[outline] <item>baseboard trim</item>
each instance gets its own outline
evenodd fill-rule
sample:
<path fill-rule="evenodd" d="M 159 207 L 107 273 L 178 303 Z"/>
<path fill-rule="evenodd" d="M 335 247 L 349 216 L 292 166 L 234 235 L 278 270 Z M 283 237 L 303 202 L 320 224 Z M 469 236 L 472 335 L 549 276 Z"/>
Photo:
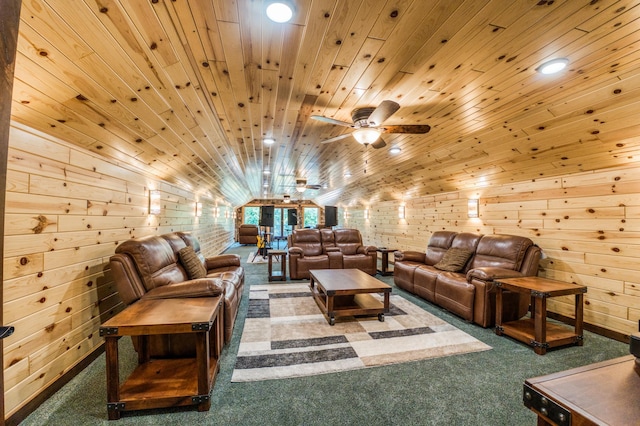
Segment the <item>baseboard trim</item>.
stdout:
<path fill-rule="evenodd" d="M 590 324 L 585 322 L 582 327 L 586 330 L 605 337 L 625 343 L 630 343 L 630 335 L 619 332 L 614 331 L 598 326 Z M 575 320 L 570 317 L 556 313 L 547 311 L 547 317 L 554 319 L 573 326 L 575 325 Z"/>
<path fill-rule="evenodd" d="M 36 396 L 30 401 L 9 417 L 5 419 L 5 425 L 10 426 L 16 426 L 20 423 L 30 414 L 34 411 L 44 402 L 86 368 L 99 356 L 105 351 L 103 342 L 73 367 Z M 105 415 L 106 418 L 106 410 Z"/>

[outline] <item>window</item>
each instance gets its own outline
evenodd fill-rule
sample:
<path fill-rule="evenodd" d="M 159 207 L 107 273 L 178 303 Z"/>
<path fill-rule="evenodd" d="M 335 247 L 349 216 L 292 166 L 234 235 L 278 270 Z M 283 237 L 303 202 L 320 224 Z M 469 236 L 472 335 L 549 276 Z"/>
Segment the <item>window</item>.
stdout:
<path fill-rule="evenodd" d="M 303 207 L 304 223 L 304 227 L 310 227 L 314 228 L 318 225 L 319 215 L 319 209 L 316 207 Z"/>
<path fill-rule="evenodd" d="M 259 225 L 260 213 L 260 207 L 244 207 L 244 219 L 243 223 L 248 224 Z"/>

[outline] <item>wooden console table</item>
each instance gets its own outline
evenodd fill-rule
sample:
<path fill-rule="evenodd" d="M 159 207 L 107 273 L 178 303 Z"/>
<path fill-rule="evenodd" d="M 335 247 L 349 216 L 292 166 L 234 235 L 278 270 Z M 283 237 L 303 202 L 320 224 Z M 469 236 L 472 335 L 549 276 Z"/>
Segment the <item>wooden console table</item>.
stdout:
<path fill-rule="evenodd" d="M 577 426 L 598 425 L 625 426 L 640 423 L 640 373 L 634 370 L 635 357 L 631 355 L 564 371 L 526 380 L 523 391 L 523 404 L 538 415 L 538 426 L 558 425 L 563 426 Z"/>
<path fill-rule="evenodd" d="M 506 335 L 533 346 L 535 353 L 543 356 L 548 348 L 571 344 L 576 344 L 580 346 L 583 344 L 583 295 L 588 289 L 584 286 L 538 277 L 523 277 L 519 278 L 499 279 L 495 281 L 497 287 L 496 300 L 496 335 Z M 565 295 L 575 295 L 575 324 L 574 331 L 563 325 L 551 324 L 546 322 L 546 302 L 549 297 L 563 296 Z M 528 318 L 502 323 L 502 290 L 507 290 L 531 296 L 531 316 Z"/>
<path fill-rule="evenodd" d="M 107 386 L 107 410 L 109 420 L 117 420 L 124 411 L 188 405 L 197 405 L 199 411 L 207 411 L 210 407 L 210 392 L 213 386 L 218 369 L 218 360 L 223 346 L 222 297 L 207 297 L 201 298 L 159 299 L 139 300 L 100 326 L 100 335 L 105 338 Z M 148 336 L 160 334 L 177 334 L 180 333 L 194 333 L 196 338 L 195 358 L 152 359 L 149 355 Z M 119 381 L 118 339 L 123 336 L 139 336 L 138 366 L 121 386 Z"/>

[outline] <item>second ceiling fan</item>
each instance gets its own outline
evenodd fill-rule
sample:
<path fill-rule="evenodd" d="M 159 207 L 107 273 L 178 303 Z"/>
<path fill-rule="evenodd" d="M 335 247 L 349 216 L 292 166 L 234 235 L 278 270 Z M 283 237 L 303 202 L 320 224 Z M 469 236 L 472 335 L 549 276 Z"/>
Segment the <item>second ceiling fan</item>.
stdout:
<path fill-rule="evenodd" d="M 429 132 L 431 126 L 427 125 L 383 125 L 384 122 L 400 108 L 399 104 L 390 100 L 383 100 L 376 108 L 371 107 L 359 108 L 352 111 L 352 119 L 353 123 L 346 122 L 323 116 L 313 115 L 310 118 L 332 124 L 353 128 L 354 132 L 344 134 L 321 142 L 322 144 L 326 144 L 352 136 L 360 143 L 366 146 L 370 145 L 375 149 L 379 149 L 387 146 L 381 135 L 383 133 L 396 133 L 423 134 Z"/>

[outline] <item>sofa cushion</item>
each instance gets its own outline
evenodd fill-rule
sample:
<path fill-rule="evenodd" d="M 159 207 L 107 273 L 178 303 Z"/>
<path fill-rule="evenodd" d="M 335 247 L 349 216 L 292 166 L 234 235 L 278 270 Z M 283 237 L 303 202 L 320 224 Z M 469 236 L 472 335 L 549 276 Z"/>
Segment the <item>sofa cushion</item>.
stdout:
<path fill-rule="evenodd" d="M 201 260 L 197 255 L 191 245 L 183 248 L 178 251 L 178 255 L 180 262 L 187 272 L 190 279 L 206 278 L 207 272 Z"/>
<path fill-rule="evenodd" d="M 469 250 L 465 249 L 452 247 L 453 248 L 448 249 L 440 261 L 434 265 L 435 268 L 440 270 L 452 272 L 458 272 L 462 270 L 470 257 L 473 253 Z"/>
<path fill-rule="evenodd" d="M 428 265 L 433 265 L 440 261 L 446 252 L 450 247 L 457 233 L 449 231 L 437 231 L 432 234 L 427 247 L 424 263 Z"/>
<path fill-rule="evenodd" d="M 314 256 L 321 255 L 323 251 L 321 236 L 320 231 L 316 229 L 298 229 L 291 235 L 292 239 L 292 245 L 301 248 L 305 256 Z"/>
<path fill-rule="evenodd" d="M 507 235 L 484 235 L 479 243 L 471 267 L 472 268 L 492 267 L 516 270 L 519 270 L 521 264 L 526 252 L 533 243 L 529 238 L 519 236 Z"/>
<path fill-rule="evenodd" d="M 338 229 L 334 231 L 335 245 L 339 248 L 343 255 L 353 255 L 357 254 L 358 248 L 362 246 L 362 240 L 360 232 L 356 229 Z"/>

